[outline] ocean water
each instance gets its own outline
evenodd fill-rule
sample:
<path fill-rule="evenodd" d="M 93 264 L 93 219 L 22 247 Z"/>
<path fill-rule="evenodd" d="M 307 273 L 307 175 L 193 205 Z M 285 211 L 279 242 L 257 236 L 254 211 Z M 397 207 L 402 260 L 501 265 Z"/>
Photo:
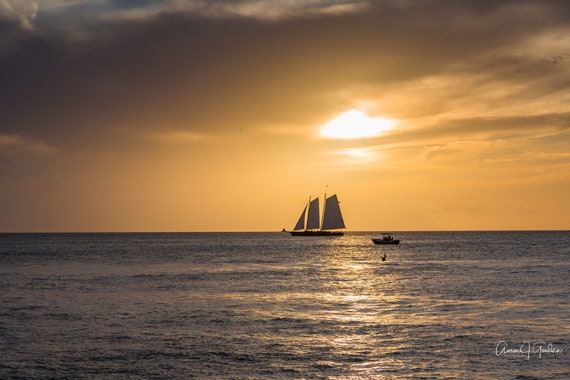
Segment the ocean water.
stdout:
<path fill-rule="evenodd" d="M 570 231 L 544 232 L 403 232 L 395 235 L 403 241 L 399 246 L 374 246 L 370 239 L 376 234 L 351 232 L 340 238 L 296 237 L 278 233 L 43 234 L 0 234 L 0 379 L 89 378 L 120 379 L 270 379 L 274 378 L 335 379 L 481 379 L 570 379 Z M 386 252 L 386 262 L 379 259 Z"/>

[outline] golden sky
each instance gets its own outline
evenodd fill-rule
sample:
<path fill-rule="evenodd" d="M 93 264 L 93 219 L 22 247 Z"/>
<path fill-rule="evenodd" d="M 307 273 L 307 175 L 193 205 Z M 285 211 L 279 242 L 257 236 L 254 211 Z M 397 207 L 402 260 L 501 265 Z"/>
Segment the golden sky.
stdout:
<path fill-rule="evenodd" d="M 0 232 L 37 231 L 275 231 L 292 228 L 309 196 L 338 193 L 348 230 L 455 230 L 570 229 L 570 3 L 566 1 L 369 1 L 349 0 L 264 1 L 254 0 L 216 1 L 20 0 L 0 1 Z"/>

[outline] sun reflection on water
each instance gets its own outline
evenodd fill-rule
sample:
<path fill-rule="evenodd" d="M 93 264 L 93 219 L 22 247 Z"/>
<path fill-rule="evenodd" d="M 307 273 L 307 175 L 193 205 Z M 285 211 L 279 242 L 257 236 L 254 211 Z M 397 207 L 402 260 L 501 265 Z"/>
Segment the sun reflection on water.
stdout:
<path fill-rule="evenodd" d="M 401 301 L 393 286 L 398 281 L 393 273 L 386 270 L 376 256 L 376 252 L 369 247 L 348 238 L 344 239 L 330 240 L 326 248 L 326 253 L 329 266 L 326 275 L 321 277 L 323 284 L 329 291 L 320 295 L 319 303 L 322 307 L 321 315 L 312 317 L 335 327 L 329 334 L 322 334 L 329 349 L 332 365 L 348 365 L 355 378 L 371 378 L 376 374 L 398 368 L 397 363 L 387 357 L 388 354 L 405 350 L 409 342 L 396 339 L 384 340 L 388 336 L 395 338 L 400 325 L 407 322 L 389 313 Z"/>

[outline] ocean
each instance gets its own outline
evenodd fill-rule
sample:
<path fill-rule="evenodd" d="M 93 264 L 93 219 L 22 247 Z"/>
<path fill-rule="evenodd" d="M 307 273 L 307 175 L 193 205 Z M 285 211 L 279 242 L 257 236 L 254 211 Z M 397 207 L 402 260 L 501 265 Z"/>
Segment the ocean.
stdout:
<path fill-rule="evenodd" d="M 394 235 L 403 241 L 399 246 L 376 246 L 371 242 L 374 232 L 349 232 L 343 237 L 293 237 L 283 233 L 145 233 L 123 234 L 0 234 L 0 378 L 5 379 L 485 379 L 570 379 L 570 232 L 566 231 L 526 232 L 399 232 Z"/>

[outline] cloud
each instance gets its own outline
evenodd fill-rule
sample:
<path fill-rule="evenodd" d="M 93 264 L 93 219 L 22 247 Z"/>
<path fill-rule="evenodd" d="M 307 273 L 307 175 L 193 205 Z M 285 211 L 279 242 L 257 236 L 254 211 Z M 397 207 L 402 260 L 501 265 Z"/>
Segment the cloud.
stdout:
<path fill-rule="evenodd" d="M 203 134 L 187 132 L 179 131 L 169 131 L 162 133 L 156 133 L 140 136 L 143 138 L 149 139 L 154 141 L 158 141 L 168 143 L 191 143 L 199 141 L 203 141 L 211 138 L 210 136 Z"/>
<path fill-rule="evenodd" d="M 33 20 L 35 19 L 38 11 L 38 5 L 36 1 L 24 0 L 0 0 L 0 20 L 9 20 L 16 21 L 23 29 L 32 29 Z"/>
<path fill-rule="evenodd" d="M 19 155 L 23 154 L 40 155 L 51 154 L 56 152 L 57 150 L 45 143 L 38 141 L 33 141 L 27 140 L 18 135 L 0 135 L 0 155 Z"/>
<path fill-rule="evenodd" d="M 21 26 L 30 29 L 34 28 L 59 31 L 66 33 L 97 33 L 97 27 L 104 23 L 115 22 L 145 22 L 164 15 L 175 14 L 190 14 L 200 18 L 221 19 L 244 18 L 268 21 L 274 21 L 299 17 L 310 17 L 360 12 L 366 9 L 371 1 L 365 0 L 299 0 L 277 1 L 253 0 L 163 0 L 157 1 L 146 0 L 133 2 L 118 0 L 1 0 L 0 5 L 0 19 L 12 19 L 18 21 Z"/>
<path fill-rule="evenodd" d="M 569 86 L 566 43 L 570 5 L 565 2 L 453 2 L 369 2 L 293 1 L 281 2 L 241 1 L 237 2 L 173 1 L 127 3 L 112 1 L 39 1 L 38 23 L 33 31 L 4 18 L 0 22 L 10 33 L 1 48 L 0 133 L 44 141 L 52 147 L 77 147 L 127 139 L 126 128 L 157 136 L 167 129 L 193 136 L 256 128 L 318 125 L 363 100 L 379 104 L 388 115 L 405 120 L 413 128 L 435 126 L 433 132 L 458 133 L 458 128 L 443 128 L 453 120 L 467 128 L 484 128 L 489 117 L 504 121 L 520 112 L 527 116 L 562 113 L 566 103 L 563 93 Z M 71 31 L 56 31 L 51 22 L 57 15 L 78 16 L 90 33 L 80 39 L 70 38 Z M 466 119 L 481 122 L 481 126 L 467 125 Z"/>

